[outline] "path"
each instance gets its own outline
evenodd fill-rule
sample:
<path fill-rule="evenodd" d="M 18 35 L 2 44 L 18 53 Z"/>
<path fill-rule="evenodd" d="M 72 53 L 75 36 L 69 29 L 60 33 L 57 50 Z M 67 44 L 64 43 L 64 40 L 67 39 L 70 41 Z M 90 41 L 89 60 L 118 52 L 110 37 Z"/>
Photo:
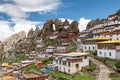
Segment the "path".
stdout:
<path fill-rule="evenodd" d="M 111 80 L 109 77 L 110 72 L 111 73 L 108 67 L 107 67 L 101 62 L 91 57 L 90 56 L 90 60 L 99 67 L 100 71 L 98 78 L 98 80 Z"/>

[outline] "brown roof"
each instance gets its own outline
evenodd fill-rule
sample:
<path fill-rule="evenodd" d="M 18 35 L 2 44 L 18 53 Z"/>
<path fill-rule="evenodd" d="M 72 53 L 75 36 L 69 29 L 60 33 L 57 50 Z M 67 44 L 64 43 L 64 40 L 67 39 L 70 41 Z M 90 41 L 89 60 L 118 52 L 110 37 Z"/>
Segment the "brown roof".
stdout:
<path fill-rule="evenodd" d="M 22 75 L 26 78 L 36 78 L 40 77 L 40 75 L 35 73 L 29 73 Z"/>

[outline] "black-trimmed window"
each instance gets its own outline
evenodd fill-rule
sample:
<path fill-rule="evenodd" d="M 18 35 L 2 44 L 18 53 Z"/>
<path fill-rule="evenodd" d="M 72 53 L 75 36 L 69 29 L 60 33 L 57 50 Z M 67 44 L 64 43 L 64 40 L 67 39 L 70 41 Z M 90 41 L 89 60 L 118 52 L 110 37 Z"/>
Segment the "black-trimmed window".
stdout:
<path fill-rule="evenodd" d="M 70 69 L 68 69 L 68 72 L 70 72 Z"/>
<path fill-rule="evenodd" d="M 101 55 L 102 53 L 100 50 L 99 54 Z"/>
<path fill-rule="evenodd" d="M 87 59 L 87 56 L 84 56 L 84 59 Z"/>
<path fill-rule="evenodd" d="M 111 52 L 109 52 L 109 56 L 111 56 Z"/>
<path fill-rule="evenodd" d="M 69 63 L 68 61 L 68 67 L 72 66 L 71 65 L 70 61 Z"/>
<path fill-rule="evenodd" d="M 93 47 L 93 51 L 95 49 L 94 45 Z"/>
<path fill-rule="evenodd" d="M 76 68 L 79 68 L 79 64 L 76 64 Z"/>

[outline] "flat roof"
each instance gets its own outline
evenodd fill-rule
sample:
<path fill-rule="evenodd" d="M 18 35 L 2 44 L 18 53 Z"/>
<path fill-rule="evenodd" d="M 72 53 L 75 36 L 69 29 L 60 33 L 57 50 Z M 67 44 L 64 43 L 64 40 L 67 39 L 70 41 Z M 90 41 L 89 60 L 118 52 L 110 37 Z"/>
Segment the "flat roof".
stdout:
<path fill-rule="evenodd" d="M 98 44 L 120 44 L 120 40 L 111 40 L 113 41 L 108 41 L 98 42 Z"/>
<path fill-rule="evenodd" d="M 4 76 L 3 75 L 2 80 L 15 80 L 17 79 L 13 76 Z"/>
<path fill-rule="evenodd" d="M 29 78 L 36 78 L 41 76 L 35 73 L 26 73 L 28 74 L 23 74 L 24 77 Z"/>
<path fill-rule="evenodd" d="M 2 63 L 2 66 L 9 66 L 9 64 L 7 63 Z"/>
<path fill-rule="evenodd" d="M 97 41 L 102 40 L 100 41 L 105 40 L 110 40 L 106 38 L 89 38 L 84 40 L 88 41 L 97 40 L 95 41 L 99 40 Z"/>
<path fill-rule="evenodd" d="M 81 56 L 88 55 L 90 53 L 80 52 L 71 52 L 73 53 L 61 54 L 56 54 L 54 55 L 63 56 Z"/>

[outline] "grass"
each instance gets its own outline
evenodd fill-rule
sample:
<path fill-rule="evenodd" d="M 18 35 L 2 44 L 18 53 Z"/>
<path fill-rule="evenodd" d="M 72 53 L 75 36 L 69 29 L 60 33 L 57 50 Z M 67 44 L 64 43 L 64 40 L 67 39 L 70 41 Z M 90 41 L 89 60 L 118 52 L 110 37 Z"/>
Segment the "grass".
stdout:
<path fill-rule="evenodd" d="M 91 72 L 95 70 L 96 68 L 96 66 L 92 64 L 90 64 L 90 65 L 85 67 L 84 69 L 87 71 L 91 71 Z"/>
<path fill-rule="evenodd" d="M 116 68 L 120 69 L 120 63 L 117 62 L 114 64 Z"/>
<path fill-rule="evenodd" d="M 72 52 L 76 52 L 77 48 L 78 47 L 74 47 L 66 51 L 69 53 Z"/>
<path fill-rule="evenodd" d="M 76 74 L 75 74 L 74 78 L 71 80 L 95 80 L 94 76 L 93 76 L 90 74 L 88 74 L 82 75 L 78 73 Z"/>
<path fill-rule="evenodd" d="M 120 76 L 116 73 L 110 73 L 109 76 L 111 79 L 112 80 L 120 80 Z"/>
<path fill-rule="evenodd" d="M 60 72 L 53 72 L 49 75 L 52 75 L 56 77 L 63 78 L 70 80 L 95 80 L 94 76 L 93 76 L 90 74 L 83 74 L 77 73 L 72 76 L 68 74 Z"/>
<path fill-rule="evenodd" d="M 37 65 L 31 65 L 33 66 L 29 66 L 24 69 L 27 70 L 33 70 L 37 72 L 41 72 L 40 71 L 41 68 L 37 67 Z"/>
<path fill-rule="evenodd" d="M 50 57 L 49 59 L 43 60 L 43 64 L 45 68 L 46 67 L 48 63 L 49 64 L 50 64 L 52 60 Z"/>
<path fill-rule="evenodd" d="M 120 76 L 116 73 L 110 73 L 109 76 L 111 78 L 116 78 Z"/>
<path fill-rule="evenodd" d="M 50 73 L 50 75 L 61 78 L 70 79 L 71 79 L 71 75 L 60 72 L 54 72 Z"/>
<path fill-rule="evenodd" d="M 117 79 L 113 79 L 116 80 L 120 80 L 120 77 L 115 78 Z"/>
<path fill-rule="evenodd" d="M 3 62 L 11 64 L 14 63 L 20 62 L 26 59 L 26 58 L 25 54 L 17 54 L 15 58 L 8 58 L 3 61 Z"/>

